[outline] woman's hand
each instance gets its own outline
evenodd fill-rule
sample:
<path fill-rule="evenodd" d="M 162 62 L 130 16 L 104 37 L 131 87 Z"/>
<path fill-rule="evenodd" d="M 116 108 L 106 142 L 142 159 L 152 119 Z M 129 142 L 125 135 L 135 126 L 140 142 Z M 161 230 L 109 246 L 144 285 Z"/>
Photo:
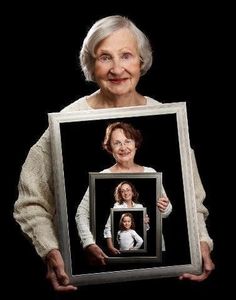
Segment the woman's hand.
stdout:
<path fill-rule="evenodd" d="M 203 264 L 202 274 L 198 275 L 187 273 L 185 273 L 178 278 L 181 280 L 190 280 L 198 282 L 205 281 L 203 280 L 207 279 L 215 268 L 215 266 L 211 258 L 210 254 L 210 250 L 208 245 L 207 242 L 200 242 L 200 246 Z"/>
<path fill-rule="evenodd" d="M 147 213 L 144 218 L 144 224 L 149 224 L 150 220 L 149 216 L 148 215 Z"/>
<path fill-rule="evenodd" d="M 89 262 L 92 265 L 106 265 L 106 260 L 108 257 L 102 250 L 99 246 L 95 244 L 91 244 L 85 248 Z"/>
<path fill-rule="evenodd" d="M 169 203 L 169 199 L 166 197 L 162 197 L 158 199 L 157 202 L 158 209 L 159 209 L 161 213 L 164 213 Z"/>
<path fill-rule="evenodd" d="M 77 290 L 77 287 L 74 286 L 69 284 L 69 278 L 65 271 L 64 266 L 64 262 L 60 252 L 58 249 L 53 249 L 48 253 L 46 257 L 47 271 L 47 278 L 51 283 L 52 286 L 55 291 L 60 292 L 69 292 Z"/>
<path fill-rule="evenodd" d="M 116 248 L 114 246 L 111 238 L 107 238 L 106 241 L 107 239 L 107 246 L 109 251 L 111 255 L 116 255 L 120 254 L 120 251 Z"/>
<path fill-rule="evenodd" d="M 116 255 L 120 254 L 120 251 L 116 248 L 113 246 L 111 247 L 109 247 L 109 251 L 112 255 Z"/>

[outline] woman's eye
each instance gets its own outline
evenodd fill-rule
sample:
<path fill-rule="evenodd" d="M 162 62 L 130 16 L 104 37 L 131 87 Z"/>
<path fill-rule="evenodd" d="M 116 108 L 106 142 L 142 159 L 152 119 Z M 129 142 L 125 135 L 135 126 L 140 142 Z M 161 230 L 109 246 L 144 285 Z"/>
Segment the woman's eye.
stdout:
<path fill-rule="evenodd" d="M 121 142 L 118 141 L 114 142 L 113 146 L 114 145 L 116 147 L 121 146 Z"/>
<path fill-rule="evenodd" d="M 125 143 L 127 145 L 129 145 L 133 142 L 130 140 L 126 140 Z"/>
<path fill-rule="evenodd" d="M 131 58 L 132 57 L 131 53 L 123 53 L 122 58 L 122 59 L 126 60 Z"/>
<path fill-rule="evenodd" d="M 99 61 L 104 62 L 109 62 L 111 59 L 112 58 L 108 55 L 103 55 L 99 57 Z"/>

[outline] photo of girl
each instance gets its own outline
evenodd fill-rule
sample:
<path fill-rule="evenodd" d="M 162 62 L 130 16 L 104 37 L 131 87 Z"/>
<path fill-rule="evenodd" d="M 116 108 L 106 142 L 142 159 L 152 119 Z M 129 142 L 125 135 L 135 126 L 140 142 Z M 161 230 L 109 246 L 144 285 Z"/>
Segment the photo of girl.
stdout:
<path fill-rule="evenodd" d="M 119 250 L 122 251 L 131 251 L 140 249 L 143 244 L 143 240 L 141 236 L 135 231 L 135 223 L 133 215 L 131 213 L 127 212 L 122 214 L 120 220 L 119 225 L 119 229 L 120 229 L 117 234 L 117 241 L 119 246 Z"/>

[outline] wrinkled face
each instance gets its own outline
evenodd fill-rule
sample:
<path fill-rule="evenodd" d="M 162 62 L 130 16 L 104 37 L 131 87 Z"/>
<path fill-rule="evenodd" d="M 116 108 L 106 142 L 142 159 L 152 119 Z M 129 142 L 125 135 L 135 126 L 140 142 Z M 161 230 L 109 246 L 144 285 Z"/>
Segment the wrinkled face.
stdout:
<path fill-rule="evenodd" d="M 95 54 L 96 58 L 95 62 L 94 75 L 97 83 L 101 89 L 105 93 L 112 94 L 118 96 L 125 95 L 134 92 L 140 77 L 140 69 L 141 63 L 138 51 L 137 44 L 136 40 L 131 32 L 126 28 L 118 30 L 113 33 L 101 42 L 95 50 Z"/>
<path fill-rule="evenodd" d="M 122 197 L 122 199 L 126 202 L 132 201 L 133 195 L 134 195 L 132 189 L 130 185 L 125 183 L 125 184 L 122 185 L 120 190 Z"/>
<path fill-rule="evenodd" d="M 132 221 L 130 217 L 129 216 L 125 216 L 122 221 L 123 228 L 127 230 L 131 228 Z"/>
<path fill-rule="evenodd" d="M 112 152 L 113 156 L 117 163 L 121 164 L 121 165 L 128 162 L 133 163 L 137 148 L 135 146 L 135 141 L 132 139 L 128 139 L 125 135 L 123 130 L 121 129 L 116 129 L 112 132 L 111 137 L 111 144 Z"/>

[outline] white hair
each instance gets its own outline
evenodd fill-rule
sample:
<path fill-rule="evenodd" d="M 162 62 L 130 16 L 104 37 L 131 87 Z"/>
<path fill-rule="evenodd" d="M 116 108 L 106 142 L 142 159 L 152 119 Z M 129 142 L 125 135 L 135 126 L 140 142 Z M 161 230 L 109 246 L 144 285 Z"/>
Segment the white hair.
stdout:
<path fill-rule="evenodd" d="M 94 75 L 95 51 L 98 44 L 103 40 L 116 31 L 123 28 L 128 28 L 132 33 L 137 41 L 138 50 L 141 61 L 141 76 L 145 74 L 148 71 L 152 64 L 152 51 L 150 43 L 147 37 L 141 30 L 137 28 L 135 24 L 126 17 L 118 15 L 106 17 L 95 22 L 88 32 L 84 40 L 80 53 L 80 64 L 83 72 L 87 81 L 95 81 Z"/>

